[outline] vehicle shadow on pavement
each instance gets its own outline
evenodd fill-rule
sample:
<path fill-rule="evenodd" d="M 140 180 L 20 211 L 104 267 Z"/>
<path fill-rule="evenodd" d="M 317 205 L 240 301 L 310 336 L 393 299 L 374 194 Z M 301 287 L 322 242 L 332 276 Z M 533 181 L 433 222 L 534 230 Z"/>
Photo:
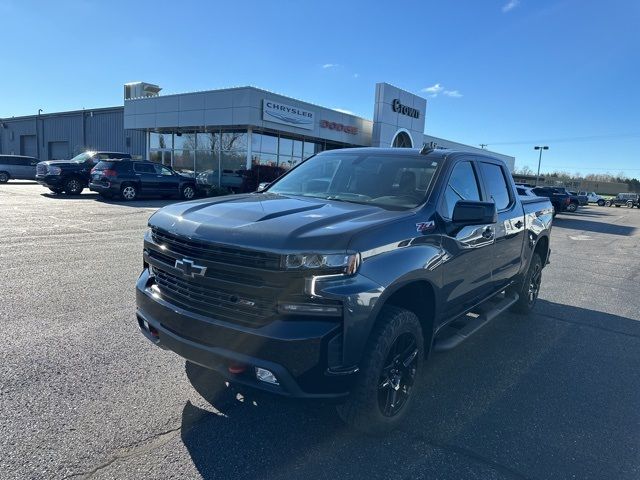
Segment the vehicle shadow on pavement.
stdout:
<path fill-rule="evenodd" d="M 578 216 L 572 217 L 561 217 L 559 216 L 554 219 L 553 224 L 554 228 L 562 228 L 571 229 L 579 231 L 586 231 L 605 234 L 627 236 L 634 235 L 638 229 L 635 227 L 605 222 L 601 222 L 583 219 Z"/>
<path fill-rule="evenodd" d="M 640 466 L 638 435 L 640 424 L 640 321 L 633 319 L 541 300 L 530 317 L 505 313 L 455 350 L 433 355 L 418 384 L 415 402 L 402 428 L 384 437 L 368 437 L 348 430 L 337 417 L 331 405 L 290 400 L 242 388 L 228 387 L 220 377 L 201 367 L 187 363 L 187 378 L 213 409 L 203 409 L 188 402 L 183 409 L 181 438 L 202 478 L 487 478 L 512 479 L 573 478 L 634 478 Z"/>

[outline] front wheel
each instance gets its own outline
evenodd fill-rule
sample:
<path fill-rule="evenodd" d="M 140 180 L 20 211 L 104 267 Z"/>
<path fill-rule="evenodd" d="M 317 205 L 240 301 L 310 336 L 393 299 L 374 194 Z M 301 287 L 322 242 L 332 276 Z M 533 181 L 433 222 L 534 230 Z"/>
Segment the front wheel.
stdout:
<path fill-rule="evenodd" d="M 606 201 L 604 205 L 604 206 L 609 207 L 611 206 L 611 201 Z"/>
<path fill-rule="evenodd" d="M 511 307 L 512 311 L 523 314 L 527 314 L 531 312 L 537 301 L 541 284 L 542 272 L 543 267 L 541 258 L 538 253 L 534 253 L 528 270 L 523 281 L 515 292 L 518 293 L 519 297 L 518 301 Z"/>
<path fill-rule="evenodd" d="M 605 205 L 605 201 L 603 200 L 598 200 L 597 205 L 599 206 L 603 206 Z"/>
<path fill-rule="evenodd" d="M 632 201 L 628 201 L 626 205 L 628 209 L 629 208 L 633 208 L 633 203 Z"/>
<path fill-rule="evenodd" d="M 378 434 L 390 431 L 398 426 L 407 412 L 414 396 L 414 383 L 424 357 L 424 343 L 421 325 L 418 318 L 414 313 L 401 308 L 386 306 L 382 310 L 369 339 L 362 364 L 352 392 L 345 403 L 337 407 L 338 413 L 346 424 L 365 433 Z"/>
<path fill-rule="evenodd" d="M 181 193 L 181 198 L 185 200 L 190 200 L 194 198 L 195 194 L 195 189 L 193 185 L 186 185 L 182 188 Z"/>
<path fill-rule="evenodd" d="M 4 172 L 0 172 L 0 183 L 7 183 L 9 179 L 9 177 L 8 173 Z"/>
<path fill-rule="evenodd" d="M 80 179 L 76 178 L 71 178 L 65 183 L 65 187 L 64 189 L 67 194 L 72 195 L 79 195 L 82 191 L 84 189 L 84 185 Z"/>

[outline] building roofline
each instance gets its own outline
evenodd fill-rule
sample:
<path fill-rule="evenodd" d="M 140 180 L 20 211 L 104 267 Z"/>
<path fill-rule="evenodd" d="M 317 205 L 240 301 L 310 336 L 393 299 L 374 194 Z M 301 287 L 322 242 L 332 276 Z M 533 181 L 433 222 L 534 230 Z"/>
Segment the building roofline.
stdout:
<path fill-rule="evenodd" d="M 191 95 L 215 92 L 233 91 L 235 90 L 250 89 L 268 94 L 276 95 L 314 107 L 337 112 L 350 117 L 372 122 L 373 120 L 353 114 L 346 113 L 338 110 L 297 98 L 281 93 L 272 91 L 251 85 L 246 85 L 242 86 L 227 87 L 205 90 L 199 90 L 188 92 L 166 94 L 150 97 L 135 97 L 125 100 L 125 102 L 130 101 L 155 99 L 162 98 L 185 95 Z"/>
<path fill-rule="evenodd" d="M 22 116 L 4 117 L 0 117 L 0 121 L 4 121 L 23 120 L 47 117 L 51 116 L 70 115 L 74 115 L 80 113 L 98 113 L 112 111 L 121 109 L 122 111 L 124 108 L 124 106 L 114 106 L 110 107 L 103 107 L 86 109 L 82 109 L 58 112 L 54 112 L 31 115 Z"/>

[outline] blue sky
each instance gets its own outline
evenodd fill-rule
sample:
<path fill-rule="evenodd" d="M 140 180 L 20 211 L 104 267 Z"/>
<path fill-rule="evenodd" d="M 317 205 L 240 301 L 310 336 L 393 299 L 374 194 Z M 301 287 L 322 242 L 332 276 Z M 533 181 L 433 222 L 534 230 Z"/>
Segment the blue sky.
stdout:
<path fill-rule="evenodd" d="M 492 150 L 516 156 L 516 166 L 537 167 L 536 142 L 550 145 L 543 158 L 543 171 L 555 169 L 583 173 L 623 173 L 640 178 L 640 32 L 640 1 L 541 0 L 335 1 L 291 1 L 161 2 L 0 0 L 0 23 L 4 45 L 0 54 L 0 117 L 34 114 L 40 107 L 46 112 L 122 104 L 122 84 L 139 79 L 161 85 L 165 94 L 242 85 L 254 85 L 325 106 L 348 110 L 372 119 L 375 82 L 385 81 L 427 97 L 426 133 L 474 145 L 486 142 Z"/>

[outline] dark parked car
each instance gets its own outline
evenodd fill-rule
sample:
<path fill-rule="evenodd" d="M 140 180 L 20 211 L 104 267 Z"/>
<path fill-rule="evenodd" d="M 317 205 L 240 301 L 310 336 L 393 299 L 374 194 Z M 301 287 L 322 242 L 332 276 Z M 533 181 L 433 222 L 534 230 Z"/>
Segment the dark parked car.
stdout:
<path fill-rule="evenodd" d="M 580 206 L 585 206 L 589 204 L 589 199 L 588 195 L 584 194 L 580 194 L 579 192 L 573 191 L 567 191 L 567 193 L 577 198 Z"/>
<path fill-rule="evenodd" d="M 84 188 L 88 186 L 90 179 L 90 171 L 100 160 L 107 159 L 121 159 L 126 158 L 130 159 L 131 155 L 127 153 L 98 151 L 88 151 L 78 155 L 70 160 L 66 160 L 46 161 L 38 163 L 36 170 L 36 180 L 41 184 L 47 187 L 53 192 L 58 194 L 63 192 L 74 195 L 80 194 Z"/>
<path fill-rule="evenodd" d="M 178 196 L 183 199 L 188 200 L 194 198 L 196 190 L 195 179 L 180 174 L 168 167 L 161 164 L 145 161 L 136 161 L 128 159 L 114 160 L 116 159 L 101 160 L 91 171 L 91 180 L 89 184 L 90 190 L 98 193 L 102 196 L 108 198 L 119 196 L 125 200 L 133 200 L 141 196 L 159 196 L 163 197 Z"/>
<path fill-rule="evenodd" d="M 36 171 L 37 159 L 33 157 L 16 155 L 0 155 L 0 183 L 7 183 L 10 179 L 23 180 L 35 180 Z"/>
<path fill-rule="evenodd" d="M 137 321 L 143 334 L 155 344 L 174 351 L 191 361 L 215 370 L 231 381 L 290 397 L 338 400 L 340 416 L 350 425 L 367 432 L 386 431 L 399 423 L 412 401 L 416 376 L 430 350 L 451 350 L 507 308 L 526 314 L 536 305 L 542 271 L 548 260 L 552 207 L 546 197 L 519 198 L 506 165 L 494 157 L 447 150 L 358 148 L 323 152 L 298 165 L 269 186 L 266 191 L 165 206 L 152 216 L 144 240 L 144 269 L 137 282 Z"/>
<path fill-rule="evenodd" d="M 605 206 L 609 207 L 612 206 L 618 207 L 623 206 L 630 208 L 636 207 L 640 208 L 639 195 L 635 193 L 619 193 L 614 198 L 605 201 Z"/>
<path fill-rule="evenodd" d="M 576 212 L 578 205 L 578 200 L 573 201 L 570 195 L 559 189 L 551 187 L 536 187 L 531 190 L 535 195 L 548 198 L 551 202 L 554 208 L 555 214 L 566 211 Z"/>

